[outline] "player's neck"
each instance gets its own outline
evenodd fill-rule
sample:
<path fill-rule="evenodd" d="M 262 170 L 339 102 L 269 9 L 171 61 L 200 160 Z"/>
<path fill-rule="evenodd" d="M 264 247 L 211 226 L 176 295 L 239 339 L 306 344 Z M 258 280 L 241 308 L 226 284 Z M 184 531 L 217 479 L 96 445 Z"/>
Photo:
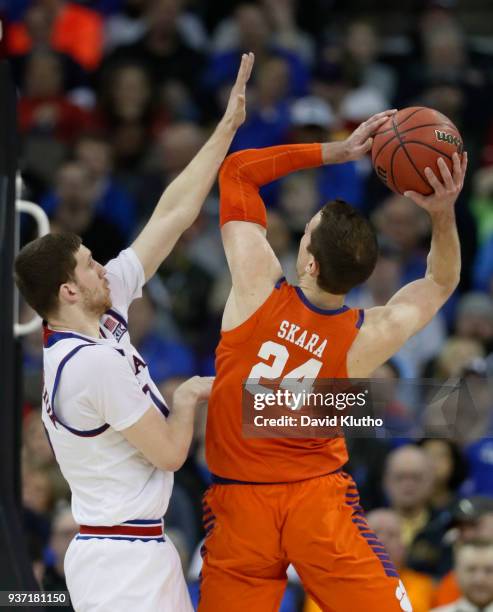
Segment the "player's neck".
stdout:
<path fill-rule="evenodd" d="M 311 277 L 304 276 L 299 279 L 299 285 L 305 296 L 313 305 L 323 309 L 332 310 L 341 308 L 344 304 L 345 296 L 331 294 L 320 289 L 316 283 L 316 280 Z"/>
<path fill-rule="evenodd" d="M 50 318 L 48 322 L 48 326 L 55 331 L 69 331 L 79 333 L 91 337 L 98 338 L 100 337 L 99 328 L 99 317 L 96 315 L 90 315 L 86 313 L 74 312 L 68 315 L 64 313 L 60 313 L 55 317 Z"/>

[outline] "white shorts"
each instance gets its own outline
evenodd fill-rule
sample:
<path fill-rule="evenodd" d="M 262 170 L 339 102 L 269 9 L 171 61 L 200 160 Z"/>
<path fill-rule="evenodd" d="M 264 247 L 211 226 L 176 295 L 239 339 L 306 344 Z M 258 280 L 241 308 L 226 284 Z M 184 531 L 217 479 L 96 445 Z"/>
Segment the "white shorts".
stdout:
<path fill-rule="evenodd" d="M 72 605 L 77 612 L 127 612 L 131 610 L 142 612 L 193 612 L 192 606 L 183 573 L 179 556 L 171 540 L 165 535 L 165 541 L 157 541 L 98 539 L 73 539 L 67 550 L 64 563 L 67 586 L 71 597 Z"/>

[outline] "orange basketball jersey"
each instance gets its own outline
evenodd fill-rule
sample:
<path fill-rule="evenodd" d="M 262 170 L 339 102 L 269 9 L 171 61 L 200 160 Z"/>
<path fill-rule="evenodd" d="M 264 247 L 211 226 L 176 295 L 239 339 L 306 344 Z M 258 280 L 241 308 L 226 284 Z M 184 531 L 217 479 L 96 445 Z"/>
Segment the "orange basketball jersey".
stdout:
<path fill-rule="evenodd" d="M 222 332 L 221 339 L 216 351 L 216 379 L 209 402 L 206 443 L 206 456 L 209 468 L 216 477 L 253 483 L 292 482 L 320 476 L 339 469 L 348 459 L 344 438 L 311 439 L 291 438 L 245 438 L 242 434 L 242 394 L 246 379 L 279 379 L 305 364 L 313 374 L 312 378 L 347 378 L 346 358 L 349 350 L 363 322 L 364 312 L 344 306 L 336 310 L 324 310 L 310 303 L 299 287 L 291 286 L 282 278 L 263 305 L 245 322 L 233 330 Z"/>

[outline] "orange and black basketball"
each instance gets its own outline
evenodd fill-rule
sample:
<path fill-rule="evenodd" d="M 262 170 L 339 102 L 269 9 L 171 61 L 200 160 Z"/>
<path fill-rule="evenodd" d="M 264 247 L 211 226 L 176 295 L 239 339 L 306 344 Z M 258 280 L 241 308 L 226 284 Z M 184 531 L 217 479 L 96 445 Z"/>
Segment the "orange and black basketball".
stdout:
<path fill-rule="evenodd" d="M 452 156 L 454 152 L 462 153 L 463 143 L 461 136 L 454 124 L 442 113 L 427 107 L 410 107 L 401 110 L 389 118 L 379 129 L 375 135 L 372 147 L 372 162 L 377 175 L 391 190 L 401 194 L 408 190 L 415 191 L 427 196 L 433 191 L 426 178 L 424 171 L 429 166 L 440 179 L 441 176 L 437 163 L 438 158 L 442 156 L 452 173 Z"/>

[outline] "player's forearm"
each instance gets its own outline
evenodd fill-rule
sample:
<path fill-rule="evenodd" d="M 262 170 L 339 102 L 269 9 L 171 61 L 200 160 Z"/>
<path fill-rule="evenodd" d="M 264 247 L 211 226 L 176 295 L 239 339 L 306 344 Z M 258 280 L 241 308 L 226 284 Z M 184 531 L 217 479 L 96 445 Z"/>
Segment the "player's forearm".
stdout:
<path fill-rule="evenodd" d="M 169 436 L 169 442 L 173 455 L 173 471 L 179 470 L 187 458 L 193 435 L 193 429 L 195 410 L 197 403 L 197 398 L 190 392 L 174 393 L 173 402 L 167 421 Z"/>
<path fill-rule="evenodd" d="M 322 151 L 322 145 L 318 143 L 312 144 L 296 144 L 282 145 L 257 149 L 248 149 L 229 155 L 224 164 L 220 174 L 235 172 L 242 181 L 258 188 L 297 170 L 319 166 L 323 164 Z"/>
<path fill-rule="evenodd" d="M 198 215 L 202 206 L 216 179 L 217 174 L 230 146 L 236 131 L 231 124 L 223 119 L 217 126 L 215 130 L 208 140 L 186 167 L 168 186 L 161 197 L 154 211 L 153 216 L 158 218 L 176 212 L 180 214 L 186 227 L 190 226 Z"/>
<path fill-rule="evenodd" d="M 432 226 L 432 235 L 431 246 L 428 258 L 426 276 L 433 279 L 436 284 L 443 288 L 445 292 L 451 293 L 455 290 L 460 279 L 461 262 L 460 245 L 457 229 L 454 209 L 450 207 L 450 210 L 436 214 L 431 214 Z"/>

